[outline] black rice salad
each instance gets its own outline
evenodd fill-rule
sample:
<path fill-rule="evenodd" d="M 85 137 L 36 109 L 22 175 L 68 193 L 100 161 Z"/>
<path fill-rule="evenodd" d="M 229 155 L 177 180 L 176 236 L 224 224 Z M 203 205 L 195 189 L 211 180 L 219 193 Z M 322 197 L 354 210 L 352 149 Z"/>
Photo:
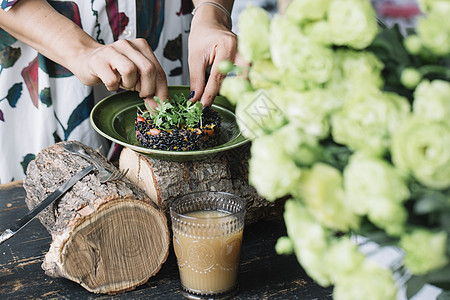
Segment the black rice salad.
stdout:
<path fill-rule="evenodd" d="M 153 149 L 172 151 L 189 151 L 200 150 L 213 147 L 218 145 L 220 126 L 220 117 L 216 111 L 210 107 L 203 108 L 199 101 L 194 104 L 186 99 L 184 95 L 178 96 L 175 95 L 171 100 L 160 101 L 156 96 L 155 99 L 159 105 L 157 108 L 145 110 L 138 108 L 137 115 L 135 121 L 136 137 L 139 144 L 145 147 Z"/>

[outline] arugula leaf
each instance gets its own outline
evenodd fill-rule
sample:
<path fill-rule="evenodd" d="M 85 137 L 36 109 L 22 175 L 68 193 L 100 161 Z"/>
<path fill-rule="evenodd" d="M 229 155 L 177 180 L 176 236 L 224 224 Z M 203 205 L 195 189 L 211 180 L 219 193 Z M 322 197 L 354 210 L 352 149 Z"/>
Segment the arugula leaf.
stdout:
<path fill-rule="evenodd" d="M 170 128 L 183 125 L 189 128 L 193 128 L 198 126 L 202 127 L 202 115 L 203 107 L 200 102 L 193 103 L 186 98 L 183 93 L 179 95 L 174 95 L 170 101 L 167 99 L 162 101 L 157 97 L 155 95 L 154 99 L 158 105 L 156 108 L 148 108 L 148 111 L 141 111 L 142 117 L 152 119 L 155 126 L 160 129 L 170 129 Z"/>

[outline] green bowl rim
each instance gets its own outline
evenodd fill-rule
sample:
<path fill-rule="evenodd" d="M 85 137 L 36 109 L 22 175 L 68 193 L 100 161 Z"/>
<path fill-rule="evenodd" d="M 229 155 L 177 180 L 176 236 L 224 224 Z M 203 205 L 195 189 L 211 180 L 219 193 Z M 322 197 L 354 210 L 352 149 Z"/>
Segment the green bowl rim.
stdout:
<path fill-rule="evenodd" d="M 210 155 L 236 148 L 250 142 L 250 140 L 242 135 L 241 130 L 235 138 L 221 145 L 203 150 L 189 151 L 172 151 L 151 149 L 140 146 L 136 146 L 114 137 L 100 129 L 96 124 L 94 120 L 94 114 L 105 102 L 110 101 L 110 98 L 114 98 L 118 95 L 132 93 L 136 93 L 131 91 L 123 91 L 108 96 L 99 101 L 92 109 L 90 115 L 90 122 L 94 129 L 101 135 L 109 140 L 138 152 L 142 154 L 150 156 L 155 155 L 159 156 L 180 157 L 190 157 Z M 236 119 L 236 114 L 229 109 L 219 105 L 213 104 L 212 107 L 217 107 L 232 115 Z M 190 87 L 181 85 L 179 86 L 169 86 L 169 89 L 184 89 Z M 111 126 L 117 136 L 121 136 L 114 128 L 114 126 Z M 115 113 L 114 119 L 121 111 Z"/>

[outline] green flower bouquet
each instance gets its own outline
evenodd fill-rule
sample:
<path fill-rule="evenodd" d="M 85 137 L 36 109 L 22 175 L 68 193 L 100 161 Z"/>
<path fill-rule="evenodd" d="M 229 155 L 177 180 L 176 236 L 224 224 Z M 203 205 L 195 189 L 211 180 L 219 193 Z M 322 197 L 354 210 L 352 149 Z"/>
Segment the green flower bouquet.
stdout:
<path fill-rule="evenodd" d="M 279 239 L 275 249 L 281 254 L 294 253 L 307 273 L 322 286 L 334 286 L 334 299 L 396 299 L 400 284 L 406 285 L 406 294 L 410 298 L 427 283 L 442 288 L 441 298 L 449 297 L 450 281 L 450 30 L 450 0 L 419 0 L 422 13 L 415 28 L 403 35 L 397 26 L 388 28 L 379 21 L 369 0 L 292 0 L 284 13 L 271 17 L 264 9 L 249 6 L 239 17 L 238 50 L 250 66 L 245 68 L 222 63 L 223 72 L 234 71 L 239 75 L 225 78 L 221 91 L 236 107 L 237 120 L 243 134 L 252 140 L 249 181 L 269 201 L 286 198 L 284 217 L 288 235 Z M 354 240 L 353 236 L 362 236 L 382 247 L 395 247 L 403 254 L 395 266 L 382 266 L 372 261 Z"/>

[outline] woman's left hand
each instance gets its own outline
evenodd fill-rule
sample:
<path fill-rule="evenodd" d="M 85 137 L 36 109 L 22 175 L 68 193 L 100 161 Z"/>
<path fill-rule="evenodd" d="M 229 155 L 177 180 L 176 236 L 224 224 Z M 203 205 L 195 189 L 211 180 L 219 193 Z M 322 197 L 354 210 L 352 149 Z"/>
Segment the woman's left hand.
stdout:
<path fill-rule="evenodd" d="M 190 75 L 191 101 L 195 102 L 200 99 L 203 106 L 210 106 L 213 102 L 220 89 L 220 86 L 226 75 L 222 73 L 218 70 L 218 65 L 221 61 L 228 60 L 233 62 L 237 52 L 237 37 L 231 30 L 231 21 L 226 14 L 216 7 L 209 5 L 202 5 L 196 11 L 191 24 L 191 31 L 189 37 L 189 52 L 188 60 Z M 210 74 L 207 83 L 205 77 L 206 69 L 211 66 Z"/>

